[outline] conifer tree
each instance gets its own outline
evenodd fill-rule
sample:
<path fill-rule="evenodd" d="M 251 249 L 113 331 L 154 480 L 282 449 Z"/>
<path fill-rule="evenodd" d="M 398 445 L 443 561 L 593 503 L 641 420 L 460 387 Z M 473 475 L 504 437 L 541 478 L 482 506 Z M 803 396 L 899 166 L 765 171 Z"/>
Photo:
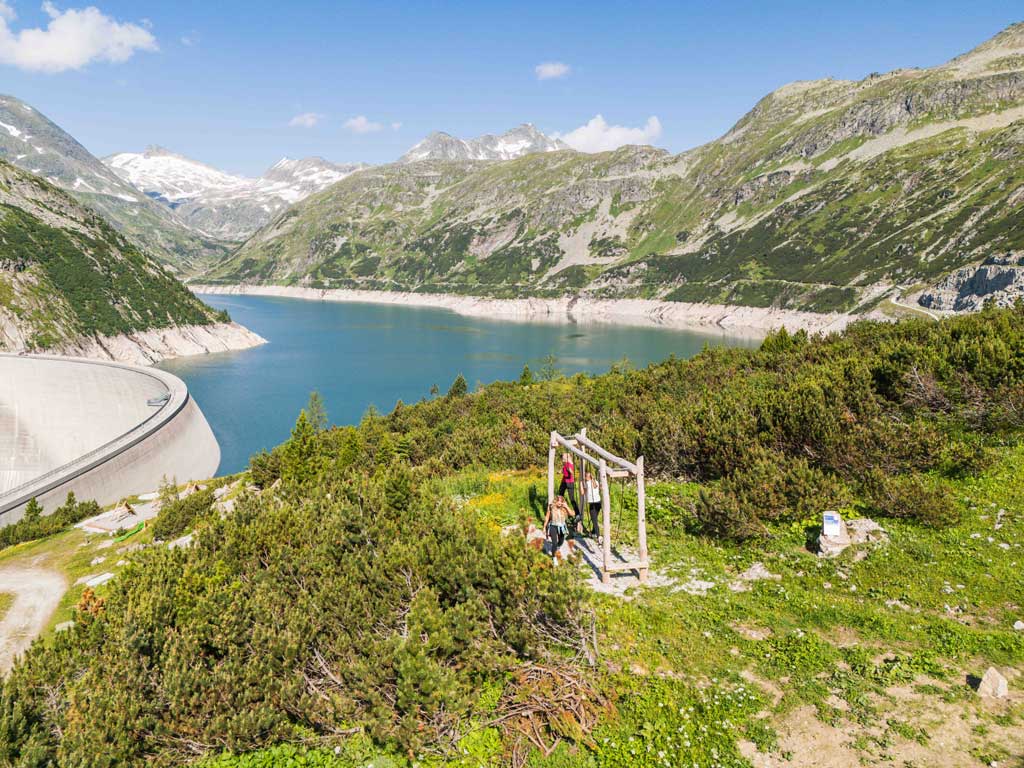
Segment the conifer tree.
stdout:
<path fill-rule="evenodd" d="M 313 391 L 310 395 L 306 410 L 308 419 L 315 433 L 325 430 L 329 425 L 328 415 L 322 397 L 318 391 Z"/>
<path fill-rule="evenodd" d="M 37 523 L 42 514 L 42 508 L 37 499 L 33 497 L 26 506 L 23 519 L 25 520 L 27 524 L 32 524 Z"/>
<path fill-rule="evenodd" d="M 463 374 L 460 373 L 453 382 L 447 394 L 448 398 L 460 397 L 468 393 L 468 384 Z"/>

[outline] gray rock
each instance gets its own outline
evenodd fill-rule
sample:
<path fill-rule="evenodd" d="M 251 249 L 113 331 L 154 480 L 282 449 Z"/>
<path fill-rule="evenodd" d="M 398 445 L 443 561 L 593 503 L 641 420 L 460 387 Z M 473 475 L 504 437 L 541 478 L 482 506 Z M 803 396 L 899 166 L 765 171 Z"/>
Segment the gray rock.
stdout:
<path fill-rule="evenodd" d="M 706 596 L 708 591 L 714 588 L 716 582 L 694 578 L 689 581 L 679 586 L 674 591 L 681 591 L 694 596 Z"/>
<path fill-rule="evenodd" d="M 977 690 L 978 695 L 982 697 L 1000 699 L 1008 697 L 1008 683 L 1006 678 L 994 667 L 989 667 L 983 676 Z"/>
<path fill-rule="evenodd" d="M 850 536 L 852 544 L 879 543 L 888 541 L 888 535 L 881 526 L 868 518 L 860 518 L 848 521 L 847 526 Z"/>
<path fill-rule="evenodd" d="M 729 584 L 729 589 L 735 592 L 742 592 L 750 589 L 749 584 L 754 581 L 767 580 L 779 581 L 782 577 L 780 575 L 771 573 L 760 561 L 754 563 L 745 571 L 738 575 L 737 579 L 733 581 Z"/>
<path fill-rule="evenodd" d="M 193 539 L 193 534 L 190 533 L 172 541 L 167 544 L 168 549 L 186 548 L 191 546 Z"/>
<path fill-rule="evenodd" d="M 993 300 L 1000 306 L 1011 306 L 1016 300 L 1024 295 L 1024 270 L 1021 266 L 1022 254 L 1017 252 L 991 256 L 981 265 L 964 267 L 953 272 L 919 297 L 918 303 L 927 308 L 944 311 L 978 311 L 989 299 Z"/>
<path fill-rule="evenodd" d="M 840 521 L 840 533 L 836 536 L 819 535 L 817 549 L 819 557 L 835 558 L 851 545 L 880 544 L 888 541 L 888 536 L 882 527 L 868 518 L 859 518 L 848 521 Z"/>
<path fill-rule="evenodd" d="M 818 556 L 831 558 L 836 557 L 852 544 L 849 532 L 848 527 L 845 521 L 840 520 L 840 530 L 838 534 L 833 536 L 828 536 L 823 533 L 819 534 L 817 545 Z"/>

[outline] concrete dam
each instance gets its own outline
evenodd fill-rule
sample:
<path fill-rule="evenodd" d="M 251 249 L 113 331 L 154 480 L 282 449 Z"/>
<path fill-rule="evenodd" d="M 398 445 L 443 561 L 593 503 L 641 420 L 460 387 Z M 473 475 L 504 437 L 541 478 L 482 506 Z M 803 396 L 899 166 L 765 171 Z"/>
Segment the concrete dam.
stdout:
<path fill-rule="evenodd" d="M 181 482 L 208 478 L 217 471 L 221 451 L 207 422 L 182 380 L 161 370 L 73 358 L 0 354 L 0 527 L 19 520 L 29 499 L 36 498 L 48 513 L 61 504 L 71 490 L 81 500 L 93 499 L 105 506 L 126 497 L 156 490 L 163 477 Z"/>

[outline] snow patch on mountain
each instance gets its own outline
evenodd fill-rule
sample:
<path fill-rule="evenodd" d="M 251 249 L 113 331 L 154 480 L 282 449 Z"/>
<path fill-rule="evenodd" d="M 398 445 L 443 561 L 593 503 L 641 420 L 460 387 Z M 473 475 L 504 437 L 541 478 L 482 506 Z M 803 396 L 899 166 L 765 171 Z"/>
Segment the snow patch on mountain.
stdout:
<path fill-rule="evenodd" d="M 237 176 L 160 147 L 153 146 L 140 153 L 119 153 L 105 158 L 104 163 L 122 178 L 152 198 L 170 206 L 196 229 L 220 237 L 239 239 L 246 237 L 287 207 L 365 167 L 361 164 L 337 165 L 318 157 L 298 159 L 283 158 L 258 178 Z"/>
<path fill-rule="evenodd" d="M 430 160 L 470 161 L 491 160 L 509 160 L 528 154 L 569 149 L 568 145 L 559 139 L 548 137 L 530 123 L 525 123 L 501 135 L 486 134 L 469 140 L 460 139 L 443 132 L 434 132 L 418 143 L 398 160 L 402 163 L 407 163 Z"/>

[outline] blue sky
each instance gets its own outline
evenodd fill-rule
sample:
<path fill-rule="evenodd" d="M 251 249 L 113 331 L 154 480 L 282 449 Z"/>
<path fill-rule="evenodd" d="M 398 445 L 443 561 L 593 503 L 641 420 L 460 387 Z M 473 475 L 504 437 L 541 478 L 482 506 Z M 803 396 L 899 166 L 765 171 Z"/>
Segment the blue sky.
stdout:
<path fill-rule="evenodd" d="M 57 0 L 45 10 L 36 0 L 0 0 L 0 89 L 35 105 L 99 156 L 158 144 L 233 172 L 256 175 L 282 156 L 321 155 L 335 161 L 389 162 L 433 129 L 464 136 L 501 131 L 527 120 L 546 132 L 570 132 L 601 114 L 608 124 L 640 129 L 653 115 L 661 127 L 654 144 L 679 152 L 722 134 L 766 92 L 792 80 L 831 76 L 858 79 L 873 71 L 938 64 L 982 42 L 1024 15 L 1021 0 L 901 2 L 583 2 L 282 2 L 92 0 L 96 12 L 63 17 L 68 11 L 86 8 L 86 0 Z M 58 39 L 51 62 L 35 37 L 17 38 L 24 29 L 46 28 L 52 22 L 75 44 Z M 564 76 L 539 79 L 535 68 L 544 63 L 564 63 L 569 71 Z M 288 126 L 296 115 L 317 115 L 313 127 Z M 361 115 L 371 130 L 356 133 L 344 124 Z M 79 51 L 76 25 L 89 28 Z M 118 38 L 113 42 L 98 40 L 107 32 Z"/>

